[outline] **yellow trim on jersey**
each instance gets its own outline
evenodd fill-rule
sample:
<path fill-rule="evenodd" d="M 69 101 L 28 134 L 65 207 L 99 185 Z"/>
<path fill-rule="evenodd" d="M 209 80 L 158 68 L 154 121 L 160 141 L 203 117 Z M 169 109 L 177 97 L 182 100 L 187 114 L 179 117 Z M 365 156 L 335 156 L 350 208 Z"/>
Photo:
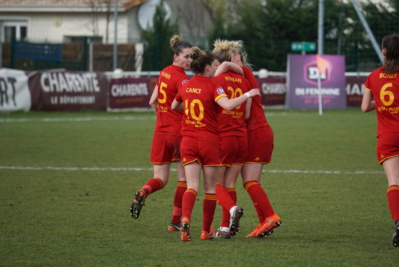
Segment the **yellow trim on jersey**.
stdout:
<path fill-rule="evenodd" d="M 218 96 L 215 100 L 216 103 L 221 97 L 228 97 L 227 94 L 222 94 Z"/>

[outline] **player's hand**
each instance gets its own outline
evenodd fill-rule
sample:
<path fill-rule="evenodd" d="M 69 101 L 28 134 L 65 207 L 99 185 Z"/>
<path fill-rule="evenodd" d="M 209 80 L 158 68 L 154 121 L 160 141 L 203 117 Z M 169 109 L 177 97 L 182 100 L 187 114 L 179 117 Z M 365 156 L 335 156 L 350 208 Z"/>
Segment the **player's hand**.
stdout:
<path fill-rule="evenodd" d="M 251 96 L 252 97 L 256 96 L 260 96 L 261 94 L 260 89 L 258 88 L 253 88 L 255 89 L 251 89 L 249 92 Z"/>

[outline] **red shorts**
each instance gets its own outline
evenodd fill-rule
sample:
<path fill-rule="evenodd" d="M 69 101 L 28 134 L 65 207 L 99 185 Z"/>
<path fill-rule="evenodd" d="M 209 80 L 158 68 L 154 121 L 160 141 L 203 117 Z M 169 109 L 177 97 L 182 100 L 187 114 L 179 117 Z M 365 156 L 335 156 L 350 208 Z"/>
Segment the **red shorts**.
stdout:
<path fill-rule="evenodd" d="M 265 164 L 270 163 L 274 146 L 274 134 L 269 124 L 268 126 L 259 127 L 255 129 L 248 131 L 248 150 L 245 162 L 248 163 L 261 163 Z"/>
<path fill-rule="evenodd" d="M 241 136 L 243 137 L 235 136 L 227 136 L 221 138 L 221 143 L 222 163 L 223 165 L 229 167 L 233 164 L 242 165 L 244 164 L 246 158 L 248 146 L 248 143 L 247 136 Z"/>
<path fill-rule="evenodd" d="M 185 165 L 196 161 L 204 166 L 221 166 L 221 156 L 220 143 L 218 142 L 207 140 L 202 140 L 196 137 L 192 137 L 184 136 L 181 143 L 181 156 L 183 160 L 183 165 Z"/>
<path fill-rule="evenodd" d="M 377 148 L 376 150 L 378 162 L 382 165 L 383 161 L 389 158 L 399 156 L 399 133 L 386 133 L 388 134 L 383 134 L 379 136 L 378 137 Z"/>
<path fill-rule="evenodd" d="M 180 136 L 171 135 L 158 133 L 154 133 L 154 135 L 151 150 L 150 162 L 153 164 L 163 164 L 172 162 L 180 160 L 180 145 L 182 137 Z"/>

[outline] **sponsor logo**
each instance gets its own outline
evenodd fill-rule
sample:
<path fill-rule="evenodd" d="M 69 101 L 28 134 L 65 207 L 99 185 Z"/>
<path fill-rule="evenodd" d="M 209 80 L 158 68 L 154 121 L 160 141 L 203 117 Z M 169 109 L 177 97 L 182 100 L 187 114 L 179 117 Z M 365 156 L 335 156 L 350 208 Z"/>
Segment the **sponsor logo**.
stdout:
<path fill-rule="evenodd" d="M 221 87 L 217 89 L 217 92 L 219 95 L 226 94 L 223 88 L 221 88 Z"/>

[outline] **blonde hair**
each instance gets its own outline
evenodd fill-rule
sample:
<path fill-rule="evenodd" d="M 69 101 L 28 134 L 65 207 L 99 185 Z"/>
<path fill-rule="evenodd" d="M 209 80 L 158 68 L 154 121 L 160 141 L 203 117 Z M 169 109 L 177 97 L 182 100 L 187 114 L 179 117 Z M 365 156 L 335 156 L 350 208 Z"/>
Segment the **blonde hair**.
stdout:
<path fill-rule="evenodd" d="M 248 63 L 247 59 L 248 59 L 247 53 L 245 52 L 244 45 L 242 40 L 237 40 L 239 41 L 229 41 L 230 47 L 233 54 L 238 55 L 236 54 L 240 55 L 242 64 L 247 67 L 248 67 L 252 66 Z"/>
<path fill-rule="evenodd" d="M 231 57 L 230 53 L 231 47 L 229 42 L 228 41 L 217 39 L 214 43 L 214 48 L 212 51 L 212 52 L 215 56 L 217 60 L 221 63 L 225 61 L 231 61 Z"/>

